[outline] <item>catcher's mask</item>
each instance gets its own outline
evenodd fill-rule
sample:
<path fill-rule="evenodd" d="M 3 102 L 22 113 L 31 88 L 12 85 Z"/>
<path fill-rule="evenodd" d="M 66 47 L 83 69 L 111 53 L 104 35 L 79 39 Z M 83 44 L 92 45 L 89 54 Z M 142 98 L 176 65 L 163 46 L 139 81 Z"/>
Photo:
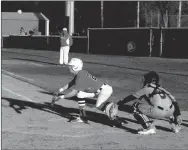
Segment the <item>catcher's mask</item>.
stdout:
<path fill-rule="evenodd" d="M 81 70 L 82 70 L 83 66 L 83 61 L 81 59 L 77 58 L 72 58 L 68 64 L 70 72 L 73 73 L 77 72 Z"/>
<path fill-rule="evenodd" d="M 147 73 L 144 75 L 143 83 L 145 87 L 146 84 L 153 83 L 157 85 L 159 82 L 159 76 L 155 71 L 151 71 Z"/>

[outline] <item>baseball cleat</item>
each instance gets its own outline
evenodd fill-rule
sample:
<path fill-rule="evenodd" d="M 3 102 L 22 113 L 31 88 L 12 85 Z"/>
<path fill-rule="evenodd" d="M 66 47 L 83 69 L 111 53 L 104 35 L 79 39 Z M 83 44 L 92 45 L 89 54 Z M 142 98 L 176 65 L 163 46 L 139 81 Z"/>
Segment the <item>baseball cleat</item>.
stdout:
<path fill-rule="evenodd" d="M 181 129 L 181 127 L 179 126 L 174 126 L 171 128 L 174 133 L 178 133 Z"/>
<path fill-rule="evenodd" d="M 138 134 L 145 135 L 147 135 L 156 133 L 156 129 L 154 127 L 152 128 L 146 129 L 142 129 L 138 131 Z"/>
<path fill-rule="evenodd" d="M 72 123 L 87 123 L 88 125 L 88 120 L 78 117 L 77 118 L 70 121 Z"/>

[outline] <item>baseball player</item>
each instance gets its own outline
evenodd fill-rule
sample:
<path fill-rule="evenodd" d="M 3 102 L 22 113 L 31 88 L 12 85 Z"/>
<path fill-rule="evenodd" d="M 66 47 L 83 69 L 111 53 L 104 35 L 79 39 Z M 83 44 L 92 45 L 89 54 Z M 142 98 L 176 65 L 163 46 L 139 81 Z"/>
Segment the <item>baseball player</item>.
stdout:
<path fill-rule="evenodd" d="M 175 98 L 166 90 L 159 85 L 159 76 L 156 72 L 152 71 L 144 75 L 143 84 L 143 88 L 133 94 L 126 97 L 118 102 L 119 108 L 125 103 L 137 99 L 139 100 L 139 102 L 135 102 L 133 105 L 134 110 L 133 115 L 138 122 L 142 125 L 143 129 L 138 130 L 138 134 L 144 134 L 144 135 L 156 133 L 156 129 L 154 125 L 153 124 L 154 119 L 162 119 L 167 118 L 171 124 L 172 128 L 171 128 L 173 132 L 178 133 L 180 129 L 181 119 L 180 115 L 181 115 L 179 107 L 177 102 Z"/>
<path fill-rule="evenodd" d="M 73 43 L 71 35 L 69 35 L 66 28 L 63 28 L 62 33 L 60 35 L 60 45 L 61 43 L 60 52 L 60 57 L 59 61 L 60 65 L 66 64 L 65 65 L 69 64 L 68 63 L 69 55 L 70 46 L 71 47 Z"/>
<path fill-rule="evenodd" d="M 81 59 L 76 58 L 72 58 L 68 64 L 70 73 L 72 73 L 74 76 L 73 80 L 61 88 L 59 90 L 56 94 L 55 92 L 54 98 L 52 100 L 52 104 L 61 99 L 65 99 L 70 98 L 76 96 L 78 100 L 78 104 L 80 112 L 80 116 L 74 120 L 71 121 L 74 122 L 79 122 L 88 123 L 88 121 L 86 118 L 85 107 L 86 105 L 85 98 L 91 98 L 96 97 L 97 99 L 96 104 L 96 108 L 104 112 L 111 120 L 115 120 L 118 111 L 117 107 L 118 106 L 113 103 L 108 101 L 109 98 L 113 92 L 113 90 L 111 86 L 107 84 L 103 81 L 90 74 L 87 70 L 83 70 L 83 63 Z M 67 94 L 62 94 L 66 89 Z"/>

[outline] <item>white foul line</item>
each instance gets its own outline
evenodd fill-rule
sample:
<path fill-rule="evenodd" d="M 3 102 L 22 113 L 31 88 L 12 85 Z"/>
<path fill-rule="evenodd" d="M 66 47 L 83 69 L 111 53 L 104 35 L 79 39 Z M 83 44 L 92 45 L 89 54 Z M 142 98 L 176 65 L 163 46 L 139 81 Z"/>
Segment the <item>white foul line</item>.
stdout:
<path fill-rule="evenodd" d="M 44 65 L 36 63 L 30 62 L 27 63 L 31 64 L 42 67 L 43 65 L 44 67 Z"/>
<path fill-rule="evenodd" d="M 46 136 L 61 137 L 67 137 L 76 138 L 87 137 L 97 135 L 95 134 L 88 134 L 78 135 L 74 135 L 60 134 L 45 133 L 39 133 L 33 132 L 35 133 L 29 132 L 20 131 L 9 129 L 2 129 L 2 132 L 6 132 L 17 133 L 31 135 L 37 135 Z"/>
<path fill-rule="evenodd" d="M 6 91 L 7 91 L 12 94 L 22 98 L 26 100 L 31 102 L 35 102 L 35 101 L 27 97 L 14 92 L 4 87 L 1 88 Z"/>
<path fill-rule="evenodd" d="M 24 76 L 17 75 L 13 73 L 6 71 L 2 69 L 2 73 L 3 72 L 9 75 L 13 75 L 15 77 L 20 78 L 31 81 L 35 81 L 33 79 L 22 77 Z"/>

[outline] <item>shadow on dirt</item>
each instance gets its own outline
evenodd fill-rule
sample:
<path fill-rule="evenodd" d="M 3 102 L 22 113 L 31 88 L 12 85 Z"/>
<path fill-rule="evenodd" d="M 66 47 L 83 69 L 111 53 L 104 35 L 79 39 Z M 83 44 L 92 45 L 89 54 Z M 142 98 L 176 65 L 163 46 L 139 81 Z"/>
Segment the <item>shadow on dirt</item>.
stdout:
<path fill-rule="evenodd" d="M 132 108 L 131 104 L 124 104 L 123 106 L 119 107 L 119 111 L 127 112 L 128 113 L 132 114 L 133 110 L 133 106 Z M 135 120 L 131 119 L 122 117 L 118 117 L 119 120 L 124 124 L 128 124 L 128 122 L 129 122 L 140 124 Z M 172 131 L 168 128 L 162 126 L 156 125 L 156 129 L 161 130 L 168 132 L 170 132 Z M 91 99 L 86 99 L 86 101 L 87 105 L 91 105 L 89 106 L 95 105 L 96 101 L 97 100 Z M 126 129 L 126 128 L 124 125 L 123 128 L 127 130 L 128 132 L 135 133 L 136 133 L 136 130 L 128 128 Z M 97 120 L 96 120 L 95 121 L 96 117 L 92 116 L 92 114 L 90 114 L 90 116 L 89 120 L 94 121 L 92 122 L 97 122 Z M 39 92 L 50 95 L 53 95 L 53 93 L 41 91 Z M 77 101 L 77 98 L 75 97 L 74 97 L 69 100 Z M 188 125 L 184 123 L 180 124 L 186 127 L 188 127 Z M 107 117 L 105 116 L 107 120 L 105 120 L 105 122 L 109 122 L 110 125 L 110 123 Z M 186 121 L 188 120 L 184 120 L 182 121 Z M 97 118 L 98 119 L 100 119 L 100 118 Z M 103 119 L 102 117 L 101 120 L 102 119 Z M 103 122 L 102 124 L 104 124 Z"/>
<path fill-rule="evenodd" d="M 9 102 L 9 107 L 12 107 L 18 114 L 22 114 L 24 109 L 26 109 L 30 108 L 39 110 L 54 114 L 55 114 L 68 119 L 68 122 L 73 119 L 77 116 L 79 115 L 79 110 L 75 108 L 71 108 L 65 107 L 58 105 L 50 106 L 50 103 L 37 103 L 25 101 L 20 100 L 11 98 L 3 97 L 2 96 L 2 100 L 5 100 Z M 102 114 L 90 111 L 86 111 L 87 118 L 88 120 L 93 122 L 98 123 L 109 126 L 118 128 L 123 129 L 134 134 L 138 133 L 137 132 L 137 130 L 129 128 L 119 124 L 119 122 L 115 122 L 110 120 L 109 119 L 105 114 Z M 124 118 L 118 118 L 123 121 L 124 124 L 128 124 L 128 122 L 126 120 L 130 121 L 135 122 L 134 120 Z M 124 121 L 122 120 L 124 119 Z"/>
<path fill-rule="evenodd" d="M 188 127 L 188 124 L 183 123 L 180 125 L 187 127 Z"/>

